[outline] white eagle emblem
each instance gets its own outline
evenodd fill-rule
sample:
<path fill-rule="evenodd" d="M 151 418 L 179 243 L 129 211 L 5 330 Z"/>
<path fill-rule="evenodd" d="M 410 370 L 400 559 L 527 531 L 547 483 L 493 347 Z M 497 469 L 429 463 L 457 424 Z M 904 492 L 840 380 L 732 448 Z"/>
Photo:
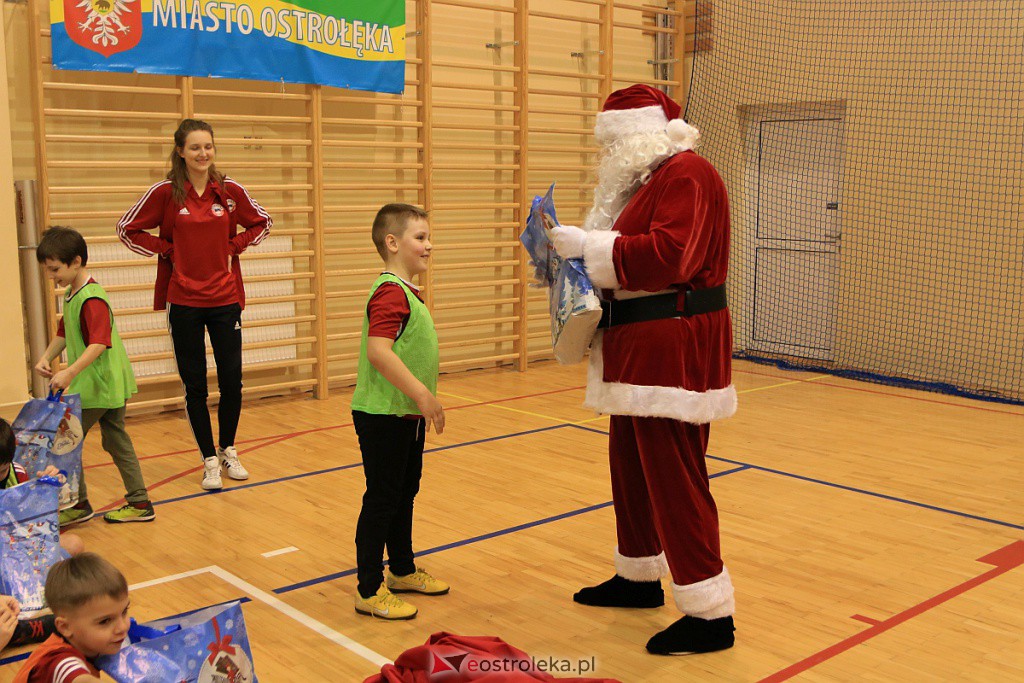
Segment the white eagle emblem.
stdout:
<path fill-rule="evenodd" d="M 105 47 L 118 44 L 119 40 L 117 33 L 129 34 L 130 29 L 122 20 L 122 15 L 133 11 L 128 7 L 139 0 L 82 0 L 76 6 L 85 10 L 86 21 L 79 24 L 80 29 L 93 32 L 92 42 Z"/>

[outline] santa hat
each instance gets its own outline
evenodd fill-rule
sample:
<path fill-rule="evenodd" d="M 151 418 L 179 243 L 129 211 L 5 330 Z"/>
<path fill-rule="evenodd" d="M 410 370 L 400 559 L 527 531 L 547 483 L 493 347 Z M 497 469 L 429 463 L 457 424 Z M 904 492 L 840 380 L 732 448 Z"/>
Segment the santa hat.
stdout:
<path fill-rule="evenodd" d="M 681 111 L 680 105 L 671 99 L 662 91 L 645 84 L 637 84 L 614 92 L 607 97 L 601 113 L 596 116 L 595 136 L 600 143 L 607 143 L 634 134 L 648 132 L 665 132 L 675 142 L 686 149 L 691 149 L 699 138 L 699 131 L 679 118 Z"/>

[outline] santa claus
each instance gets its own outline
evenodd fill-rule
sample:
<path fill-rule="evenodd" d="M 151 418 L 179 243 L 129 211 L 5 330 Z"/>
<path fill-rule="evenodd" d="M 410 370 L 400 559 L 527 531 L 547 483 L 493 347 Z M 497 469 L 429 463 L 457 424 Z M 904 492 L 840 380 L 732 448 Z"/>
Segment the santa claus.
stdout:
<path fill-rule="evenodd" d="M 658 90 L 643 84 L 611 93 L 597 117 L 595 136 L 602 147 L 594 202 L 582 228 L 561 225 L 552 232 L 556 251 L 565 258 L 582 258 L 594 286 L 602 289 L 603 318 L 592 347 L 585 405 L 610 416 L 609 453 L 617 536 L 614 578 L 577 592 L 574 601 L 604 607 L 657 608 L 665 603 L 661 580 L 668 573 L 675 604 L 684 616 L 649 640 L 647 650 L 656 654 L 711 652 L 733 646 L 734 589 L 721 557 L 717 508 L 710 490 L 705 459 L 711 422 L 734 414 L 737 400 L 731 381 L 731 326 L 724 290 L 729 256 L 729 214 L 725 185 L 709 162 L 692 151 L 700 133 L 679 118 L 680 106 Z"/>

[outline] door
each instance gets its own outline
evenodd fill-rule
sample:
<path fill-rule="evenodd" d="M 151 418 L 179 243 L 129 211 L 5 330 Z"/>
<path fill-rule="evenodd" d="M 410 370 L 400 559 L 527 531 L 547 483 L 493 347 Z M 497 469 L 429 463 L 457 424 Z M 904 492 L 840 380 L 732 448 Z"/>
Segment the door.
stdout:
<path fill-rule="evenodd" d="M 777 117 L 754 121 L 757 149 L 755 238 L 753 242 L 754 281 L 751 350 L 828 361 L 833 359 L 834 331 L 841 232 L 840 182 L 842 162 L 842 118 L 785 118 Z"/>

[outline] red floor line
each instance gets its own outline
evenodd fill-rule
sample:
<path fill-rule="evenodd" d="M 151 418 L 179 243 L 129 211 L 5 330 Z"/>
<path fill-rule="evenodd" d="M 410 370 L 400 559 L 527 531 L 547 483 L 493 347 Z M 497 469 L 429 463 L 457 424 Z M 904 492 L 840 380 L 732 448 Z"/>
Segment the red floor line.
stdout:
<path fill-rule="evenodd" d="M 155 489 L 184 477 L 202 470 L 204 466 L 201 465 L 188 469 L 166 478 L 148 486 L 146 491 L 151 492 Z M 269 440 L 245 450 L 243 453 L 248 453 L 263 447 L 273 445 L 292 438 L 295 435 L 287 435 L 280 438 Z M 102 512 L 119 507 L 126 502 L 124 498 L 121 498 L 98 509 L 97 512 Z"/>
<path fill-rule="evenodd" d="M 996 564 L 995 568 L 964 582 L 887 619 L 878 622 L 864 631 L 820 651 L 786 668 L 760 680 L 759 683 L 775 683 L 787 680 L 863 643 L 945 602 L 985 583 L 1017 567 L 1024 563 L 1024 541 L 1016 541 L 977 560 L 989 564 Z"/>
<path fill-rule="evenodd" d="M 140 461 L 190 453 L 197 453 L 198 449 L 194 447 L 192 448 L 158 454 L 138 457 L 139 462 Z M 247 444 L 277 438 L 273 435 L 237 441 L 237 444 Z M 112 466 L 114 465 L 113 461 L 106 461 L 108 462 L 96 463 L 84 466 L 83 469 L 91 469 Z"/>
<path fill-rule="evenodd" d="M 242 453 L 247 453 L 264 447 L 277 444 L 295 437 L 317 432 L 353 426 L 352 422 L 311 429 L 285 434 L 238 442 L 243 443 L 262 440 L 262 443 L 247 449 Z M 448 411 L 491 404 L 576 390 L 585 388 L 581 386 L 507 398 L 456 406 L 446 409 Z M 148 486 L 147 490 L 149 491 L 198 471 L 202 466 L 191 468 Z M 121 498 L 97 510 L 101 512 L 118 507 L 125 502 L 125 498 Z M 192 451 L 188 450 L 154 456 L 148 456 L 151 458 L 183 453 Z M 104 463 L 90 467 L 95 467 L 114 463 Z"/>
<path fill-rule="evenodd" d="M 782 376 L 748 370 L 740 369 L 734 367 L 732 372 L 767 377 L 774 379 L 794 381 L 816 385 L 875 394 L 895 398 L 899 398 L 953 407 L 1024 417 L 1024 414 L 1017 412 L 997 409 L 979 405 L 962 404 L 921 397 L 889 393 L 862 387 L 850 386 L 793 377 Z"/>
<path fill-rule="evenodd" d="M 148 486 L 146 491 L 151 491 L 156 488 L 199 471 L 203 469 L 203 465 L 199 465 L 176 474 Z M 95 510 L 98 512 L 104 512 L 119 507 L 125 503 L 125 499 L 121 498 L 111 503 Z"/>
<path fill-rule="evenodd" d="M 881 623 L 879 620 L 869 617 L 857 614 L 851 616 L 852 619 L 860 621 L 868 624 L 873 626 Z"/>
<path fill-rule="evenodd" d="M 560 393 L 577 390 L 584 389 L 586 385 L 517 396 L 450 407 L 444 410 L 449 411 L 472 407 L 475 407 Z M 265 436 L 238 441 L 238 445 L 280 438 L 290 438 L 320 431 L 330 430 L 352 426 L 352 423 L 344 423 L 294 432 Z M 195 452 L 195 448 L 181 450 L 139 457 L 139 461 Z M 83 468 L 88 469 L 113 466 L 113 461 L 88 465 Z"/>

